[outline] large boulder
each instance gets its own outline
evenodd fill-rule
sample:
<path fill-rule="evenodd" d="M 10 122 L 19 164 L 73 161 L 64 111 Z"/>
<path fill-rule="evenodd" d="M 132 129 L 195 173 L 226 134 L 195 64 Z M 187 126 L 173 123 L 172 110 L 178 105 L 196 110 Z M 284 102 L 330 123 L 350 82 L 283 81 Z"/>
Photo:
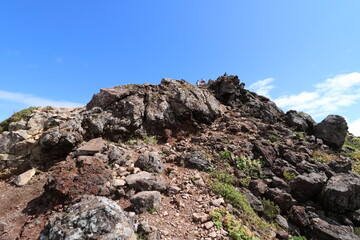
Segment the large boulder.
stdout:
<path fill-rule="evenodd" d="M 288 126 L 293 127 L 298 131 L 303 131 L 303 132 L 307 131 L 311 132 L 313 131 L 313 127 L 315 123 L 315 122 L 310 115 L 302 112 L 298 112 L 294 110 L 291 110 L 286 113 L 285 118 L 286 123 Z"/>
<path fill-rule="evenodd" d="M 337 224 L 331 224 L 319 218 L 315 218 L 311 220 L 311 228 L 314 239 L 323 240 L 360 240 L 360 237 L 355 234 L 349 226 L 345 226 Z"/>
<path fill-rule="evenodd" d="M 151 171 L 160 173 L 162 172 L 164 167 L 161 159 L 157 153 L 158 152 L 146 152 L 142 154 L 135 163 L 135 166 L 140 168 L 142 170 L 147 171 Z"/>
<path fill-rule="evenodd" d="M 45 190 L 56 200 L 72 200 L 78 197 L 91 194 L 91 195 L 108 196 L 111 192 L 110 186 L 113 179 L 111 170 L 109 170 L 102 160 L 95 156 L 80 156 L 75 159 L 69 156 L 66 161 L 62 161 L 55 166 L 51 176 L 49 178 L 48 182 L 45 186 Z"/>
<path fill-rule="evenodd" d="M 298 176 L 294 178 L 290 185 L 291 192 L 294 197 L 300 201 L 304 201 L 304 202 L 309 200 L 316 196 L 321 190 L 325 184 L 327 179 L 326 175 L 322 173 L 323 174 L 315 173 L 314 171 L 314 173 L 298 175 Z"/>
<path fill-rule="evenodd" d="M 155 209 L 160 205 L 161 201 L 161 196 L 160 192 L 156 191 L 144 191 L 136 194 L 131 197 L 130 200 L 131 203 L 133 208 L 137 213 L 141 213 L 145 211 Z"/>
<path fill-rule="evenodd" d="M 137 239 L 131 219 L 127 215 L 116 202 L 104 197 L 92 196 L 84 196 L 79 201 L 79 202 L 69 207 L 65 212 L 56 215 L 52 217 L 47 225 L 40 235 L 39 240 L 79 240 L 83 239 L 122 240 L 133 240 Z"/>
<path fill-rule="evenodd" d="M 154 190 L 162 192 L 166 191 L 168 187 L 168 184 L 158 175 L 154 173 L 151 173 L 144 171 L 134 174 L 128 175 L 125 180 L 129 187 L 134 189 L 137 191 L 150 191 Z"/>
<path fill-rule="evenodd" d="M 294 200 L 290 194 L 283 190 L 278 188 L 269 188 L 266 193 L 266 197 L 272 201 L 277 204 L 282 211 L 288 211 L 292 206 L 296 204 L 296 200 Z"/>
<path fill-rule="evenodd" d="M 342 146 L 344 144 L 348 128 L 347 122 L 346 121 L 342 116 L 334 115 L 329 115 L 322 121 L 314 126 L 314 130 L 315 134 L 316 137 L 321 139 L 329 146 L 335 149 L 340 149 Z"/>
<path fill-rule="evenodd" d="M 211 160 L 207 158 L 202 154 L 198 152 L 193 152 L 180 157 L 182 158 L 180 160 L 184 165 L 185 167 L 199 170 L 203 171 L 208 170 L 211 166 L 210 161 Z"/>
<path fill-rule="evenodd" d="M 343 212 L 356 210 L 360 208 L 360 176 L 353 174 L 347 174 L 341 173 L 330 178 L 320 195 L 320 201 L 324 207 L 329 210 L 342 213 Z"/>

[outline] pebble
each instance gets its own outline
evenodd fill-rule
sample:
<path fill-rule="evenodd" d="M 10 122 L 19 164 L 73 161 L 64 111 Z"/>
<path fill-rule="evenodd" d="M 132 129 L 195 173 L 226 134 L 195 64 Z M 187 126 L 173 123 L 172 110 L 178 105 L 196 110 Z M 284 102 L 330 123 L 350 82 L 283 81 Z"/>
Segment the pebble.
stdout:
<path fill-rule="evenodd" d="M 207 222 L 204 224 L 204 226 L 207 230 L 208 229 L 212 228 L 214 225 L 215 224 L 211 221 Z"/>
<path fill-rule="evenodd" d="M 193 213 L 192 218 L 193 216 L 193 221 L 196 222 L 198 222 L 203 223 L 209 221 L 211 218 L 211 216 L 205 213 Z"/>

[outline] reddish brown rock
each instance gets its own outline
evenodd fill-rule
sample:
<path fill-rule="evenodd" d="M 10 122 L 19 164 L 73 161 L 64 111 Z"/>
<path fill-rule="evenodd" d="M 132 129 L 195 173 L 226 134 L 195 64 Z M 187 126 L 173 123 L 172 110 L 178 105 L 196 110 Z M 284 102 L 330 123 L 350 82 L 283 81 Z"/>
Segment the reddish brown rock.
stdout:
<path fill-rule="evenodd" d="M 110 191 L 108 183 L 112 180 L 111 172 L 100 159 L 96 157 L 86 156 L 80 156 L 76 159 L 69 157 L 65 161 L 56 166 L 56 170 L 45 187 L 47 192 L 62 199 L 72 199 L 87 194 L 103 196 L 109 195 Z"/>

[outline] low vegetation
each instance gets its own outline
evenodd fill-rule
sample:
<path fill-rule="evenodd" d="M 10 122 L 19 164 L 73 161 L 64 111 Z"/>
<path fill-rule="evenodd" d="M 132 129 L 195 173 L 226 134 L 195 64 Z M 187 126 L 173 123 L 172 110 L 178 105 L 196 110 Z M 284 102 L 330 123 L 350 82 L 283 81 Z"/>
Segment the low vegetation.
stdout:
<path fill-rule="evenodd" d="M 245 174 L 252 177 L 253 176 L 260 177 L 261 173 L 262 164 L 260 160 L 258 159 L 252 159 L 248 157 L 235 157 L 234 161 L 235 161 L 236 168 Z"/>
<path fill-rule="evenodd" d="M 26 119 L 28 117 L 33 113 L 33 111 L 37 109 L 36 107 L 29 107 L 29 108 L 21 110 L 21 111 L 15 113 L 9 118 L 5 120 L 0 123 L 0 133 L 4 131 L 8 131 L 10 123 L 15 122 Z"/>
<path fill-rule="evenodd" d="M 227 209 L 225 208 L 220 208 L 210 213 L 210 214 L 214 223 L 215 227 L 219 228 L 223 228 L 225 230 L 229 233 L 229 237 L 234 240 L 260 240 L 258 237 L 254 236 L 254 234 L 244 225 L 242 221 L 238 219 L 235 215 L 229 213 Z"/>
<path fill-rule="evenodd" d="M 308 239 L 304 236 L 290 236 L 290 240 L 306 240 Z"/>
<path fill-rule="evenodd" d="M 313 159 L 316 161 L 323 163 L 329 163 L 334 160 L 334 157 L 331 155 L 323 152 L 319 150 L 315 150 L 312 155 Z"/>
<path fill-rule="evenodd" d="M 343 153 L 342 154 L 347 156 L 351 158 L 354 162 L 354 163 L 352 167 L 352 171 L 357 174 L 360 175 L 360 137 L 356 137 L 352 135 L 348 134 L 347 139 L 345 142 L 343 147 L 348 148 L 352 151 Z"/>
<path fill-rule="evenodd" d="M 292 181 L 296 176 L 296 174 L 291 172 L 284 171 L 283 174 L 283 176 L 286 182 L 288 183 Z"/>
<path fill-rule="evenodd" d="M 244 195 L 237 191 L 235 187 L 231 184 L 233 178 L 228 175 L 224 175 L 217 173 L 212 173 L 213 180 L 210 183 L 210 187 L 213 192 L 223 197 L 225 201 L 229 203 L 234 207 L 240 211 L 242 217 L 247 220 L 244 222 L 248 224 L 254 226 L 261 231 L 266 231 L 274 227 L 273 225 L 265 221 L 264 219 L 260 218 L 252 208 L 249 202 Z M 245 238 L 232 238 L 235 239 L 247 239 Z"/>
<path fill-rule="evenodd" d="M 267 220 L 272 221 L 273 221 L 280 212 L 280 208 L 273 202 L 270 200 L 263 198 L 262 197 L 261 201 L 264 207 L 264 216 Z"/>

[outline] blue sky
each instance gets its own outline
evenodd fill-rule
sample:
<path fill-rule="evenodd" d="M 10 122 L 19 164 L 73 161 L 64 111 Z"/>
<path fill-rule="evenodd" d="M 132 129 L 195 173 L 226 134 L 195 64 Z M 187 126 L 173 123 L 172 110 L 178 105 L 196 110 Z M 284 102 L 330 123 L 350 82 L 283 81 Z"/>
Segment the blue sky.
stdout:
<path fill-rule="evenodd" d="M 353 133 L 360 135 L 360 0 L 332 1 L 304 0 L 300 1 L 278 0 L 234 1 L 194 0 L 171 1 L 159 0 L 120 1 L 110 0 L 105 1 L 77 0 L 30 1 L 4 0 L 0 4 L 0 120 L 7 118 L 14 112 L 33 105 L 72 106 L 85 105 L 100 88 L 132 83 L 151 83 L 158 84 L 163 77 L 183 79 L 193 83 L 199 78 L 214 79 L 225 72 L 238 75 L 247 87 L 268 96 L 286 111 L 293 108 L 310 113 L 318 122 L 329 114 L 338 114 L 346 117 Z"/>

